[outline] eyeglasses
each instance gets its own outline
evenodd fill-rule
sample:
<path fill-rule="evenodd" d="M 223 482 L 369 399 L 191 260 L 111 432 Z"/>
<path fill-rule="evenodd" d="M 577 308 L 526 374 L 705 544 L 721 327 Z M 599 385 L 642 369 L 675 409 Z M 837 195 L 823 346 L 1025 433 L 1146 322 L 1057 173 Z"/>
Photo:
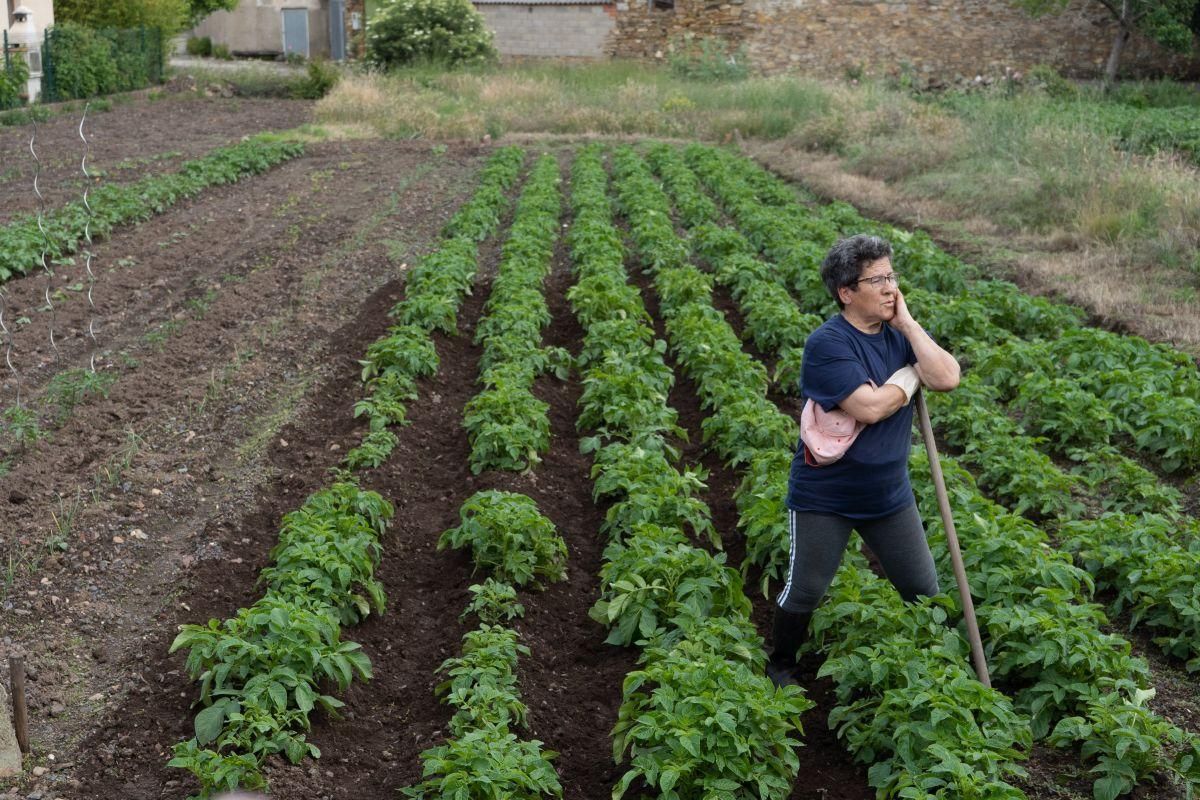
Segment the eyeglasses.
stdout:
<path fill-rule="evenodd" d="M 853 285 L 861 283 L 865 283 L 875 287 L 881 286 L 888 282 L 894 286 L 898 286 L 898 274 L 894 272 L 883 275 L 879 275 L 868 278 L 862 278 L 852 281 L 849 285 Z"/>

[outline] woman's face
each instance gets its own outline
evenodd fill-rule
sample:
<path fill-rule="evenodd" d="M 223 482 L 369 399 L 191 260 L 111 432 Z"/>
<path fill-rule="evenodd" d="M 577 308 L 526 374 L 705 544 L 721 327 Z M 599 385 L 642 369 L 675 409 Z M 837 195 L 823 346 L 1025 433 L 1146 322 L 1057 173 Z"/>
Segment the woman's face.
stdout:
<path fill-rule="evenodd" d="M 890 321 L 895 316 L 897 285 L 890 258 L 884 257 L 864 266 L 855 284 L 847 288 L 842 295 L 847 311 L 863 321 L 880 322 Z"/>

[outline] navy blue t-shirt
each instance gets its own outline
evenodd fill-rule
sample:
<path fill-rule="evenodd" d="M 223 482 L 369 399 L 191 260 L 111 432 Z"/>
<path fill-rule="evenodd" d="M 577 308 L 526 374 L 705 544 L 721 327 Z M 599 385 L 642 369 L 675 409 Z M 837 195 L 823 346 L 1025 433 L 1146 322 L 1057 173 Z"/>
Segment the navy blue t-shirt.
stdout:
<path fill-rule="evenodd" d="M 865 427 L 841 459 L 831 464 L 815 467 L 806 464 L 802 443 L 798 443 L 790 474 L 787 507 L 797 511 L 824 512 L 859 519 L 875 519 L 895 513 L 915 502 L 908 476 L 907 463 L 912 440 L 913 407 L 911 403 L 884 420 Z M 871 381 L 881 387 L 895 371 L 917 360 L 908 339 L 884 322 L 878 334 L 863 334 L 839 313 L 825 322 L 807 338 L 803 354 L 800 386 L 803 397 L 820 404 L 826 411 L 832 410 L 859 387 Z"/>

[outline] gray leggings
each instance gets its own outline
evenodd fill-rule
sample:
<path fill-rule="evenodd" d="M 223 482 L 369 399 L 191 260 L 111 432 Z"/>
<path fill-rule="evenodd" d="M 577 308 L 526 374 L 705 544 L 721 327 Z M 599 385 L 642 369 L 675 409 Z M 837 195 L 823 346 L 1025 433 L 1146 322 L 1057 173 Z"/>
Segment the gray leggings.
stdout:
<path fill-rule="evenodd" d="M 886 575 L 905 601 L 913 601 L 919 596 L 931 596 L 938 593 L 939 587 L 934 563 L 917 508 L 914 504 L 889 516 L 872 520 L 859 520 L 828 513 L 789 511 L 791 551 L 789 573 L 784 587 L 777 599 L 777 605 L 792 613 L 807 613 L 815 610 L 831 584 L 847 545 L 851 531 L 856 530 L 878 559 Z"/>

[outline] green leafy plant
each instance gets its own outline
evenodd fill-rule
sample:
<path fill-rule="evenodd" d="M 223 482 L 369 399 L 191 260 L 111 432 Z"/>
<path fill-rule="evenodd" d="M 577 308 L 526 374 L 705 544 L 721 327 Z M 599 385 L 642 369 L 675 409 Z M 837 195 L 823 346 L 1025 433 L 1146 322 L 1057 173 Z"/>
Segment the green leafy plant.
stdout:
<path fill-rule="evenodd" d="M 471 601 L 460 616 L 460 621 L 465 619 L 473 613 L 483 624 L 494 625 L 519 617 L 523 617 L 525 612 L 524 606 L 518 602 L 516 589 L 510 584 L 499 581 L 489 577 L 483 583 L 470 586 L 468 590 L 472 596 Z"/>
<path fill-rule="evenodd" d="M 388 0 L 374 11 L 366 41 L 368 62 L 385 69 L 421 62 L 433 62 L 448 66 L 485 63 L 494 59 L 497 54 L 492 44 L 492 36 L 478 10 L 466 0 Z"/>
<path fill-rule="evenodd" d="M 533 500 L 521 494 L 486 489 L 471 496 L 460 509 L 461 525 L 444 532 L 438 540 L 438 548 L 469 548 L 477 569 L 489 570 L 496 579 L 518 586 L 563 580 L 566 574 L 566 546 L 551 521 L 539 512 Z"/>

